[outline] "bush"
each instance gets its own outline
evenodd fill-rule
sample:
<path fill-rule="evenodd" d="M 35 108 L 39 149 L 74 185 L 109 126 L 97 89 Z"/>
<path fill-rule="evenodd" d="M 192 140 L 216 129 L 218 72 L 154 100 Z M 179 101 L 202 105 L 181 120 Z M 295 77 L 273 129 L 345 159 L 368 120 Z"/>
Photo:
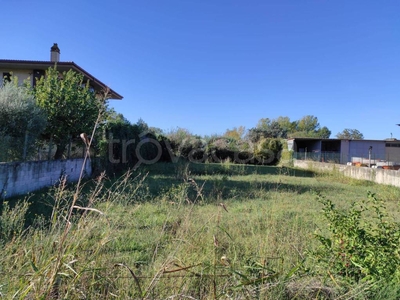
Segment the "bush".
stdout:
<path fill-rule="evenodd" d="M 204 153 L 205 142 L 198 136 L 191 134 L 188 130 L 181 128 L 177 128 L 179 129 L 174 130 L 167 134 L 167 138 L 168 138 L 172 153 L 175 157 L 180 157 L 191 160 L 202 160 Z"/>
<path fill-rule="evenodd" d="M 254 153 L 255 157 L 261 164 L 274 165 L 278 163 L 280 159 L 280 155 L 283 148 L 283 147 L 282 143 L 280 139 L 272 138 L 262 138 L 258 143 L 256 146 L 255 152 Z"/>
<path fill-rule="evenodd" d="M 7 242 L 16 237 L 20 236 L 24 228 L 26 214 L 30 204 L 26 201 L 22 201 L 18 203 L 12 209 L 7 201 L 3 203 L 2 207 L 0 207 L 1 211 L 0 218 L 0 245 Z"/>
<path fill-rule="evenodd" d="M 208 142 L 205 151 L 205 153 L 209 162 L 221 162 L 226 160 L 230 161 L 234 161 L 234 153 L 238 151 L 237 145 L 237 141 L 235 139 L 227 137 L 212 137 Z"/>
<path fill-rule="evenodd" d="M 144 121 L 140 119 L 136 124 L 132 124 L 121 116 L 106 122 L 102 128 L 103 133 L 97 146 L 97 150 L 103 158 L 103 167 L 110 173 L 118 173 L 131 168 L 135 168 L 143 163 L 147 164 L 160 161 L 169 161 L 170 157 L 167 149 L 168 139 L 162 135 L 158 135 L 150 129 Z"/>
<path fill-rule="evenodd" d="M 0 88 L 0 137 L 2 141 L 0 156 L 0 161 L 19 160 L 24 158 L 23 144 L 26 150 L 25 156 L 29 156 L 29 154 L 33 152 L 36 139 L 46 126 L 46 118 L 44 112 L 36 105 L 34 97 L 30 93 L 28 87 L 17 85 L 17 78 L 13 78 L 13 81 L 4 83 Z"/>
<path fill-rule="evenodd" d="M 393 281 L 398 284 L 400 281 L 399 273 L 400 269 L 400 224 L 392 219 L 389 215 L 382 201 L 377 199 L 373 193 L 368 193 L 368 199 L 359 204 L 353 203 L 349 210 L 339 210 L 335 206 L 329 199 L 319 196 L 319 200 L 323 205 L 323 215 L 328 222 L 330 235 L 326 236 L 320 234 L 316 234 L 316 238 L 320 243 L 320 248 L 313 254 L 318 266 L 322 268 L 323 272 L 328 272 L 331 278 L 341 278 L 350 283 L 368 282 L 375 283 L 379 282 L 379 285 L 388 284 Z"/>

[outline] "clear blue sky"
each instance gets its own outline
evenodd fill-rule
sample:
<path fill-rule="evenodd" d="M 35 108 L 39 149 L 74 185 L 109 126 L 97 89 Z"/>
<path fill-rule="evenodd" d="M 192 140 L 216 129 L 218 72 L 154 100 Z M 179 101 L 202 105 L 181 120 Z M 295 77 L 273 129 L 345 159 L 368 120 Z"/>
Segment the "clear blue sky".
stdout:
<path fill-rule="evenodd" d="M 61 50 L 61 60 L 74 62 L 124 96 L 124 100 L 111 102 L 112 106 L 133 123 L 141 118 L 151 126 L 167 130 L 182 126 L 199 135 L 222 134 L 227 129 L 243 125 L 248 129 L 255 126 L 260 118 L 287 116 L 293 121 L 307 115 L 317 116 L 321 126 L 327 126 L 332 132 L 331 138 L 346 127 L 360 130 L 366 139 L 385 139 L 392 135 L 400 140 L 400 113 L 400 0 L 377 1 L 373 0 L 200 0 L 85 1 L 0 0 L 0 12 L 2 25 L 0 59 L 49 60 L 51 44 L 57 42 Z"/>

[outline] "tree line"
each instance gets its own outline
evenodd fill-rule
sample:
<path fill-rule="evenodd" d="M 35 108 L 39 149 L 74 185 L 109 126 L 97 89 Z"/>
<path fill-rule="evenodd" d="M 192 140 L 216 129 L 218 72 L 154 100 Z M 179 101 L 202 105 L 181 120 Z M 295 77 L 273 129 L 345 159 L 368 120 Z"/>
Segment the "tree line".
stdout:
<path fill-rule="evenodd" d="M 84 81 L 83 75 L 72 70 L 60 73 L 56 66 L 48 69 L 45 76 L 41 77 L 33 88 L 28 82 L 18 83 L 18 78 L 12 77 L 10 81 L 5 80 L 0 88 L 0 135 L 2 142 L 1 150 L 14 159 L 25 158 L 44 142 L 57 146 L 53 159 L 63 159 L 68 147 L 73 142 L 84 147 L 85 145 L 79 138 L 81 133 L 91 134 L 96 125 L 93 147 L 96 154 L 102 156 L 106 160 L 131 165 L 137 164 L 138 160 L 151 161 L 153 156 L 166 161 L 179 157 L 201 161 L 210 161 L 227 160 L 258 164 L 276 164 L 279 160 L 280 154 L 285 145 L 282 139 L 293 138 L 329 138 L 332 132 L 325 126 L 320 125 L 317 117 L 310 114 L 292 122 L 288 116 L 281 116 L 275 119 L 265 118 L 260 119 L 256 126 L 247 130 L 242 126 L 229 129 L 222 135 L 200 136 L 190 133 L 187 129 L 179 128 L 166 132 L 158 128 L 152 128 L 141 119 L 136 123 L 132 123 L 123 116 L 108 107 L 106 90 L 103 95 L 95 92 L 91 87 L 89 81 Z M 355 129 L 345 129 L 336 135 L 338 139 L 363 139 L 362 133 Z M 21 152 L 21 145 L 25 146 Z M 151 142 L 142 142 L 146 139 Z"/>

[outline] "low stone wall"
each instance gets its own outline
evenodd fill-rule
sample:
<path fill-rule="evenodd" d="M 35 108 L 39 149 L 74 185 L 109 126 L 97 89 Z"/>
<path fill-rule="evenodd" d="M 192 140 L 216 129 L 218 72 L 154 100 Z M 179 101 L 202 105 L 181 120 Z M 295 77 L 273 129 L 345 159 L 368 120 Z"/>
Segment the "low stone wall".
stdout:
<path fill-rule="evenodd" d="M 400 171 L 392 170 L 379 169 L 364 167 L 359 167 L 337 164 L 316 162 L 310 161 L 298 160 L 294 160 L 294 166 L 299 168 L 306 169 L 314 169 L 324 171 L 332 171 L 336 170 L 343 173 L 344 175 L 355 179 L 372 181 L 379 184 L 392 185 L 400 188 Z"/>
<path fill-rule="evenodd" d="M 68 182 L 78 181 L 84 160 L 83 158 L 79 159 L 46 161 L 17 162 L 7 163 L 0 163 L 0 195 L 2 198 L 6 198 L 17 195 L 25 194 L 42 188 L 51 186 L 59 182 L 62 177 L 66 176 Z M 92 171 L 90 161 L 87 159 L 84 172 L 84 176 L 90 176 Z"/>

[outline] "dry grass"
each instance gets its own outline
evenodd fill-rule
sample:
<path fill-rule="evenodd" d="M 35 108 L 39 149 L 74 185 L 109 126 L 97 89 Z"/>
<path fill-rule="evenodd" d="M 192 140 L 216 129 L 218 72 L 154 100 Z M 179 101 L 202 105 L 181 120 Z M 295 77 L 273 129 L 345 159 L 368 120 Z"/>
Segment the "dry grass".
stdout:
<path fill-rule="evenodd" d="M 0 295 L 5 298 L 30 299 L 248 299 L 328 299 L 336 297 L 366 299 L 365 287 L 337 287 L 327 278 L 314 277 L 307 259 L 308 251 L 315 246 L 314 231 L 325 226 L 320 215 L 320 206 L 315 197 L 314 191 L 321 192 L 346 206 L 349 201 L 363 197 L 369 189 L 396 205 L 399 194 L 398 189 L 364 183 L 357 185 L 348 185 L 331 177 L 327 180 L 294 169 L 229 166 L 207 165 L 181 166 L 175 170 L 171 165 L 160 164 L 130 173 L 112 182 L 104 177 L 75 189 L 61 184 L 52 194 L 54 209 L 48 217 L 39 218 L 24 232 L 21 224 L 15 226 L 15 234 L 3 239 L 0 261 Z M 355 288 L 359 288 L 358 296 L 354 298 Z"/>

